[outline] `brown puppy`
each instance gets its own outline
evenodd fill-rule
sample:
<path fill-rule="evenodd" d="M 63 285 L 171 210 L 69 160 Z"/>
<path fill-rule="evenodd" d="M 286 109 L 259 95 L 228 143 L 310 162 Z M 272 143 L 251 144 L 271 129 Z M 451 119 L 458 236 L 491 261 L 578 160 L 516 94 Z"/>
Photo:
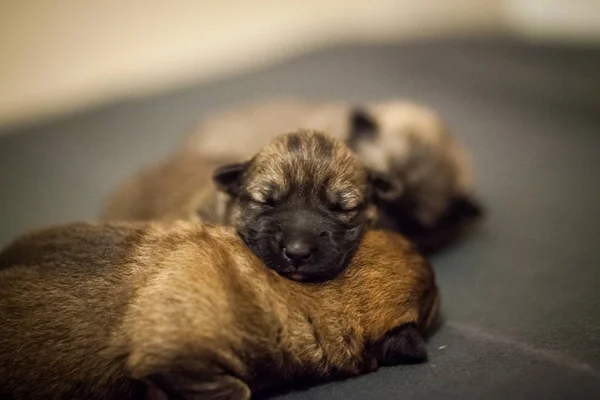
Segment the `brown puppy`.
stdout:
<path fill-rule="evenodd" d="M 252 155 L 279 133 L 299 128 L 321 130 L 345 142 L 369 169 L 379 172 L 390 183 L 388 193 L 378 201 L 378 226 L 401 232 L 415 242 L 422 251 L 430 252 L 438 249 L 455 239 L 480 216 L 481 210 L 472 193 L 471 167 L 468 155 L 450 133 L 443 119 L 432 109 L 406 101 L 392 100 L 358 106 L 343 103 L 310 101 L 279 98 L 230 109 L 203 120 L 198 130 L 183 143 L 179 154 L 193 154 L 205 156 L 243 159 Z"/>
<path fill-rule="evenodd" d="M 187 154 L 172 158 L 143 170 L 121 185 L 109 201 L 107 207 L 102 213 L 101 219 L 136 221 L 148 221 L 155 220 L 170 221 L 179 220 L 198 221 L 202 219 L 206 221 L 224 223 L 227 219 L 230 196 L 225 193 L 219 192 L 213 182 L 213 173 L 217 168 L 228 164 L 227 160 L 215 160 L 194 154 Z"/>
<path fill-rule="evenodd" d="M 147 395 L 148 382 L 175 399 L 249 399 L 251 393 L 295 379 L 351 376 L 376 370 L 378 366 L 421 361 L 427 357 L 422 336 L 437 314 L 439 300 L 432 270 L 405 239 L 391 232 L 369 231 L 349 266 L 337 279 L 317 284 L 301 284 L 284 278 L 266 268 L 248 249 L 231 228 L 181 222 L 173 224 L 73 224 L 40 231 L 20 238 L 0 254 L 0 397 L 14 399 L 132 399 Z"/>
<path fill-rule="evenodd" d="M 356 155 L 341 142 L 318 132 L 302 131 L 276 137 L 249 161 L 225 165 L 213 172 L 192 155 L 182 156 L 137 176 L 119 191 L 104 217 L 108 219 L 151 219 L 170 220 L 178 218 L 190 220 L 198 219 L 235 226 L 238 233 L 253 252 L 269 267 L 295 280 L 319 280 L 333 277 L 346 266 L 357 246 L 364 230 L 372 221 L 375 215 L 374 194 L 385 193 L 384 180 L 368 172 Z M 208 184 L 212 174 L 216 186 Z"/>

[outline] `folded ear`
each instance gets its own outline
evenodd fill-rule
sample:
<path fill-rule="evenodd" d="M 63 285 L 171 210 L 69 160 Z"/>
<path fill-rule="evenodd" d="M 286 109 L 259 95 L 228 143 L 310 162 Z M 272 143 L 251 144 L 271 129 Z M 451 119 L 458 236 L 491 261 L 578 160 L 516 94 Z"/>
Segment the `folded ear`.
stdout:
<path fill-rule="evenodd" d="M 387 333 L 379 344 L 377 357 L 381 365 L 387 366 L 402 364 L 424 362 L 427 358 L 427 352 L 424 339 L 419 332 L 415 323 L 409 323 L 401 326 Z"/>
<path fill-rule="evenodd" d="M 244 163 L 236 163 L 230 164 L 217 168 L 213 173 L 213 181 L 219 190 L 235 197 L 238 193 L 243 173 L 246 169 L 248 162 Z"/>
<path fill-rule="evenodd" d="M 352 148 L 361 138 L 373 138 L 377 133 L 379 127 L 375 119 L 365 110 L 359 107 L 355 107 L 350 111 L 349 132 L 348 144 Z"/>
<path fill-rule="evenodd" d="M 388 202 L 397 200 L 401 197 L 403 189 L 401 184 L 391 179 L 389 175 L 380 171 L 368 170 L 368 178 L 372 189 L 372 193 L 375 203 L 384 202 Z"/>

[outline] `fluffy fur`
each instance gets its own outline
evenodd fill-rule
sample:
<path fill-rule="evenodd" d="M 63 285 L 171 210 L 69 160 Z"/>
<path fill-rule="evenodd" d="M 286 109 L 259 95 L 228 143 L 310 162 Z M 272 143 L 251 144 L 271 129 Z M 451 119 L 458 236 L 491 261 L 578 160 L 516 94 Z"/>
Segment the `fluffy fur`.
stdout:
<path fill-rule="evenodd" d="M 195 164 L 192 158 L 177 158 L 175 162 L 149 172 L 153 178 L 147 179 L 145 175 L 136 178 L 120 191 L 105 217 L 109 219 L 141 219 L 199 219 L 234 226 L 251 250 L 271 268 L 288 277 L 299 280 L 318 280 L 331 278 L 343 269 L 354 252 L 365 229 L 374 219 L 375 213 L 373 189 L 377 184 L 356 155 L 341 142 L 321 133 L 310 131 L 301 131 L 276 137 L 247 162 L 228 164 L 217 169 L 203 168 L 202 163 Z M 181 185 L 182 190 L 170 190 L 173 183 Z M 129 215 L 121 210 L 130 210 Z"/>
<path fill-rule="evenodd" d="M 204 119 L 197 130 L 186 139 L 178 151 L 164 164 L 135 178 L 139 185 L 157 185 L 152 182 L 167 174 L 167 169 L 197 160 L 198 168 L 203 168 L 204 159 L 220 160 L 224 165 L 227 160 L 242 161 L 250 158 L 281 133 L 304 129 L 322 131 L 344 142 L 355 152 L 366 167 L 384 179 L 387 186 L 385 195 L 379 197 L 377 226 L 401 232 L 414 241 L 420 250 L 427 252 L 436 251 L 461 236 L 481 216 L 481 207 L 473 196 L 470 161 L 467 153 L 450 133 L 443 119 L 432 109 L 403 100 L 393 100 L 357 106 L 344 103 L 321 102 L 279 98 L 230 109 Z M 180 175 L 174 173 L 170 183 L 164 186 L 163 192 L 187 192 L 189 200 L 196 199 L 205 187 L 197 186 L 195 192 L 185 188 L 186 180 L 177 181 Z M 155 197 L 140 197 L 131 203 L 135 207 L 145 208 Z M 173 203 L 168 214 L 181 214 L 183 210 Z M 138 214 L 133 210 L 127 216 Z M 109 209 L 108 216 L 114 217 Z M 163 193 L 164 198 L 171 195 Z M 168 213 L 162 212 L 161 218 Z"/>
<path fill-rule="evenodd" d="M 391 184 L 388 196 L 380 201 L 379 226 L 399 231 L 411 238 L 422 250 L 429 252 L 437 250 L 457 238 L 481 216 L 481 208 L 473 194 L 471 163 L 468 154 L 450 133 L 446 123 L 437 112 L 425 106 L 408 101 L 395 99 L 358 106 L 341 102 L 323 102 L 286 98 L 277 98 L 230 109 L 204 119 L 195 133 L 189 136 L 180 149 L 180 154 L 192 153 L 220 157 L 246 157 L 256 151 L 273 137 L 291 129 L 303 128 L 321 130 L 347 143 L 368 168 L 385 176 Z"/>
<path fill-rule="evenodd" d="M 337 279 L 323 283 L 302 284 L 289 280 L 264 267 L 232 229 L 196 223 L 180 222 L 176 223 L 136 223 L 74 224 L 47 229 L 21 237 L 0 254 L 0 397 L 14 399 L 131 399 L 158 394 L 180 399 L 249 399 L 252 392 L 302 378 L 326 378 L 352 376 L 376 370 L 378 366 L 422 361 L 427 357 L 422 336 L 436 317 L 439 300 L 432 270 L 403 237 L 386 231 L 368 231 L 348 268 Z"/>

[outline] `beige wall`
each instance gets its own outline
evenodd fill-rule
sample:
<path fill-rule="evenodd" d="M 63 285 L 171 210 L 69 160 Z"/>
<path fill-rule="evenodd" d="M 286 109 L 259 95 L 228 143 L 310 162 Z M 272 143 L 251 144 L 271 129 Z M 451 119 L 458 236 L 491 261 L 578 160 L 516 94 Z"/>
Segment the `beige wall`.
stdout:
<path fill-rule="evenodd" d="M 51 117 L 118 99 L 139 96 L 193 82 L 208 81 L 262 66 L 298 53 L 337 43 L 387 40 L 401 40 L 417 36 L 496 32 L 505 31 L 507 10 L 519 14 L 520 0 L 509 0 L 509 7 L 501 0 L 204 0 L 193 1 L 112 0 L 0 0 L 0 127 Z M 520 30 L 518 22 L 513 27 Z"/>
<path fill-rule="evenodd" d="M 553 42 L 560 42 L 572 44 L 598 45 L 600 41 L 600 0 L 502 0 L 503 16 L 507 29 L 517 35 L 531 39 Z"/>

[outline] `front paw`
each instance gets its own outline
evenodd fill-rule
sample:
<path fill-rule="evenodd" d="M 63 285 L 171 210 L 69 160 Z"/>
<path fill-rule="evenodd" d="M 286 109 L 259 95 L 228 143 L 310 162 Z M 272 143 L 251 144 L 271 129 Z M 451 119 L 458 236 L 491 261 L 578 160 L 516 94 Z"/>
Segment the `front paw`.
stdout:
<path fill-rule="evenodd" d="M 210 379 L 185 375 L 173 374 L 163 374 L 154 376 L 147 378 L 150 382 L 147 394 L 147 400 L 247 400 L 251 399 L 251 392 L 248 386 L 239 379 L 228 375 L 220 375 Z"/>
<path fill-rule="evenodd" d="M 415 323 L 411 323 L 400 326 L 389 332 L 375 345 L 375 353 L 380 365 L 384 366 L 419 363 L 427 360 L 427 352 L 424 340 Z"/>

